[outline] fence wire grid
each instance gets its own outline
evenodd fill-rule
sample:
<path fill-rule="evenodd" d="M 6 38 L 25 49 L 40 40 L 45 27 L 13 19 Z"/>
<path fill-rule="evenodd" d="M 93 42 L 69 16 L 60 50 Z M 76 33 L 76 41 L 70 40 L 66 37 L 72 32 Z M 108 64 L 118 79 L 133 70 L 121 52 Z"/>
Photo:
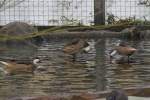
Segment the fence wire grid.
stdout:
<path fill-rule="evenodd" d="M 40 26 L 59 25 L 72 25 L 83 24 L 88 25 L 93 23 L 94 15 L 93 17 L 94 7 L 93 0 L 0 0 L 0 25 L 4 25 L 10 22 L 15 21 L 23 21 L 32 24 Z"/>
<path fill-rule="evenodd" d="M 131 18 L 143 20 L 150 20 L 150 0 L 106 0 L 105 7 L 106 11 L 105 15 L 107 20 L 108 16 L 113 15 L 115 16 L 116 20 L 128 18 Z"/>
<path fill-rule="evenodd" d="M 95 0 L 0 0 L 0 25 L 4 25 L 10 22 L 17 21 L 21 21 L 38 26 L 49 26 L 53 25 L 57 26 L 62 25 L 81 25 L 79 24 L 88 25 L 93 25 L 94 23 L 94 1 L 97 1 Z M 107 23 L 107 19 L 109 15 L 114 15 L 117 21 L 117 19 L 122 19 L 126 18 L 133 17 L 137 19 L 148 20 L 150 20 L 150 0 L 105 0 L 105 18 Z"/>

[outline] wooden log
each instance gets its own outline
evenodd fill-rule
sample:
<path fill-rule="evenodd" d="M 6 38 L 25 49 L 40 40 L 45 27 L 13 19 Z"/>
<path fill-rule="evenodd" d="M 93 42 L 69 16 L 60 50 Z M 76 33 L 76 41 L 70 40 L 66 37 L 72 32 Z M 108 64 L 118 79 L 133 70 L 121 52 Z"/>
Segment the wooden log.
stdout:
<path fill-rule="evenodd" d="M 117 32 L 105 30 L 95 31 L 79 32 L 55 32 L 49 33 L 43 36 L 42 37 L 46 39 L 55 38 L 120 38 L 135 39 L 141 39 L 150 38 L 150 30 L 139 31 L 137 32 L 133 29 L 135 28 L 130 28 L 132 29 L 127 29 L 120 32 Z"/>
<path fill-rule="evenodd" d="M 50 38 L 57 38 L 55 37 L 60 38 L 76 38 L 74 37 L 83 38 L 114 38 L 112 37 L 117 38 L 121 37 L 122 34 L 120 32 L 116 32 L 108 31 L 100 30 L 102 31 L 96 31 L 82 32 L 59 32 L 55 33 L 57 32 L 53 33 L 49 33 L 48 35 L 45 35 L 45 37 Z"/>

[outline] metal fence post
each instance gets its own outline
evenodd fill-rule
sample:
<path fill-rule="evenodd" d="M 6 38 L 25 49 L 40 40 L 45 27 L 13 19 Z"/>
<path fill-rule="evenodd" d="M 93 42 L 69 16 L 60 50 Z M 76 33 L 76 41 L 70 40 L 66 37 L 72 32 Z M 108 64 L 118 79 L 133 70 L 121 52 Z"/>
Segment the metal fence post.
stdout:
<path fill-rule="evenodd" d="M 97 25 L 104 25 L 105 23 L 105 0 L 94 0 L 94 24 Z"/>

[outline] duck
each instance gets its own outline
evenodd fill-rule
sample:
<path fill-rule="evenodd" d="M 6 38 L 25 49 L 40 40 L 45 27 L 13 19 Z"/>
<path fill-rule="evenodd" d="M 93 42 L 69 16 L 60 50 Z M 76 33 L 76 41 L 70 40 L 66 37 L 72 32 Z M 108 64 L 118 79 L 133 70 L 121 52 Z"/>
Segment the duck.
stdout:
<path fill-rule="evenodd" d="M 35 59 L 34 58 L 32 62 L 28 61 L 30 62 L 21 62 L 14 60 L 4 61 L 0 61 L 0 62 L 2 65 L 0 68 L 0 70 L 4 72 L 5 74 L 9 75 L 19 73 L 24 73 L 22 72 L 27 73 L 35 72 L 34 71 L 37 67 L 38 69 L 38 64 L 40 61 L 40 60 L 37 56 Z"/>
<path fill-rule="evenodd" d="M 123 90 L 113 90 L 107 95 L 106 100 L 128 100 L 128 97 Z"/>
<path fill-rule="evenodd" d="M 126 43 L 122 41 L 122 42 L 117 43 L 116 47 L 112 50 L 111 49 L 110 55 L 110 59 L 112 59 L 118 52 L 119 55 L 126 56 L 128 57 L 128 61 L 126 62 L 130 63 L 130 56 L 133 55 L 134 52 L 138 50 L 134 48 L 127 45 L 126 44 Z"/>
<path fill-rule="evenodd" d="M 90 45 L 86 40 L 82 39 L 73 39 L 72 41 L 64 46 L 63 51 L 65 53 L 73 56 L 73 60 L 75 60 L 76 56 L 77 53 L 81 52 L 86 53 L 90 51 L 91 50 L 91 46 Z"/>

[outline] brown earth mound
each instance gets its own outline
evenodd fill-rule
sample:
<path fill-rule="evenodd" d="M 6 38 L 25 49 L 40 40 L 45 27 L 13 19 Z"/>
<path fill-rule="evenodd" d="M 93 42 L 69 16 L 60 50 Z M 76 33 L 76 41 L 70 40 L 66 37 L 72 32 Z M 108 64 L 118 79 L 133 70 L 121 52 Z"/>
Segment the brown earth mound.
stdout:
<path fill-rule="evenodd" d="M 27 34 L 35 32 L 37 32 L 37 29 L 30 25 L 24 22 L 11 22 L 7 24 L 0 29 L 0 34 L 16 35 L 20 35 Z"/>

